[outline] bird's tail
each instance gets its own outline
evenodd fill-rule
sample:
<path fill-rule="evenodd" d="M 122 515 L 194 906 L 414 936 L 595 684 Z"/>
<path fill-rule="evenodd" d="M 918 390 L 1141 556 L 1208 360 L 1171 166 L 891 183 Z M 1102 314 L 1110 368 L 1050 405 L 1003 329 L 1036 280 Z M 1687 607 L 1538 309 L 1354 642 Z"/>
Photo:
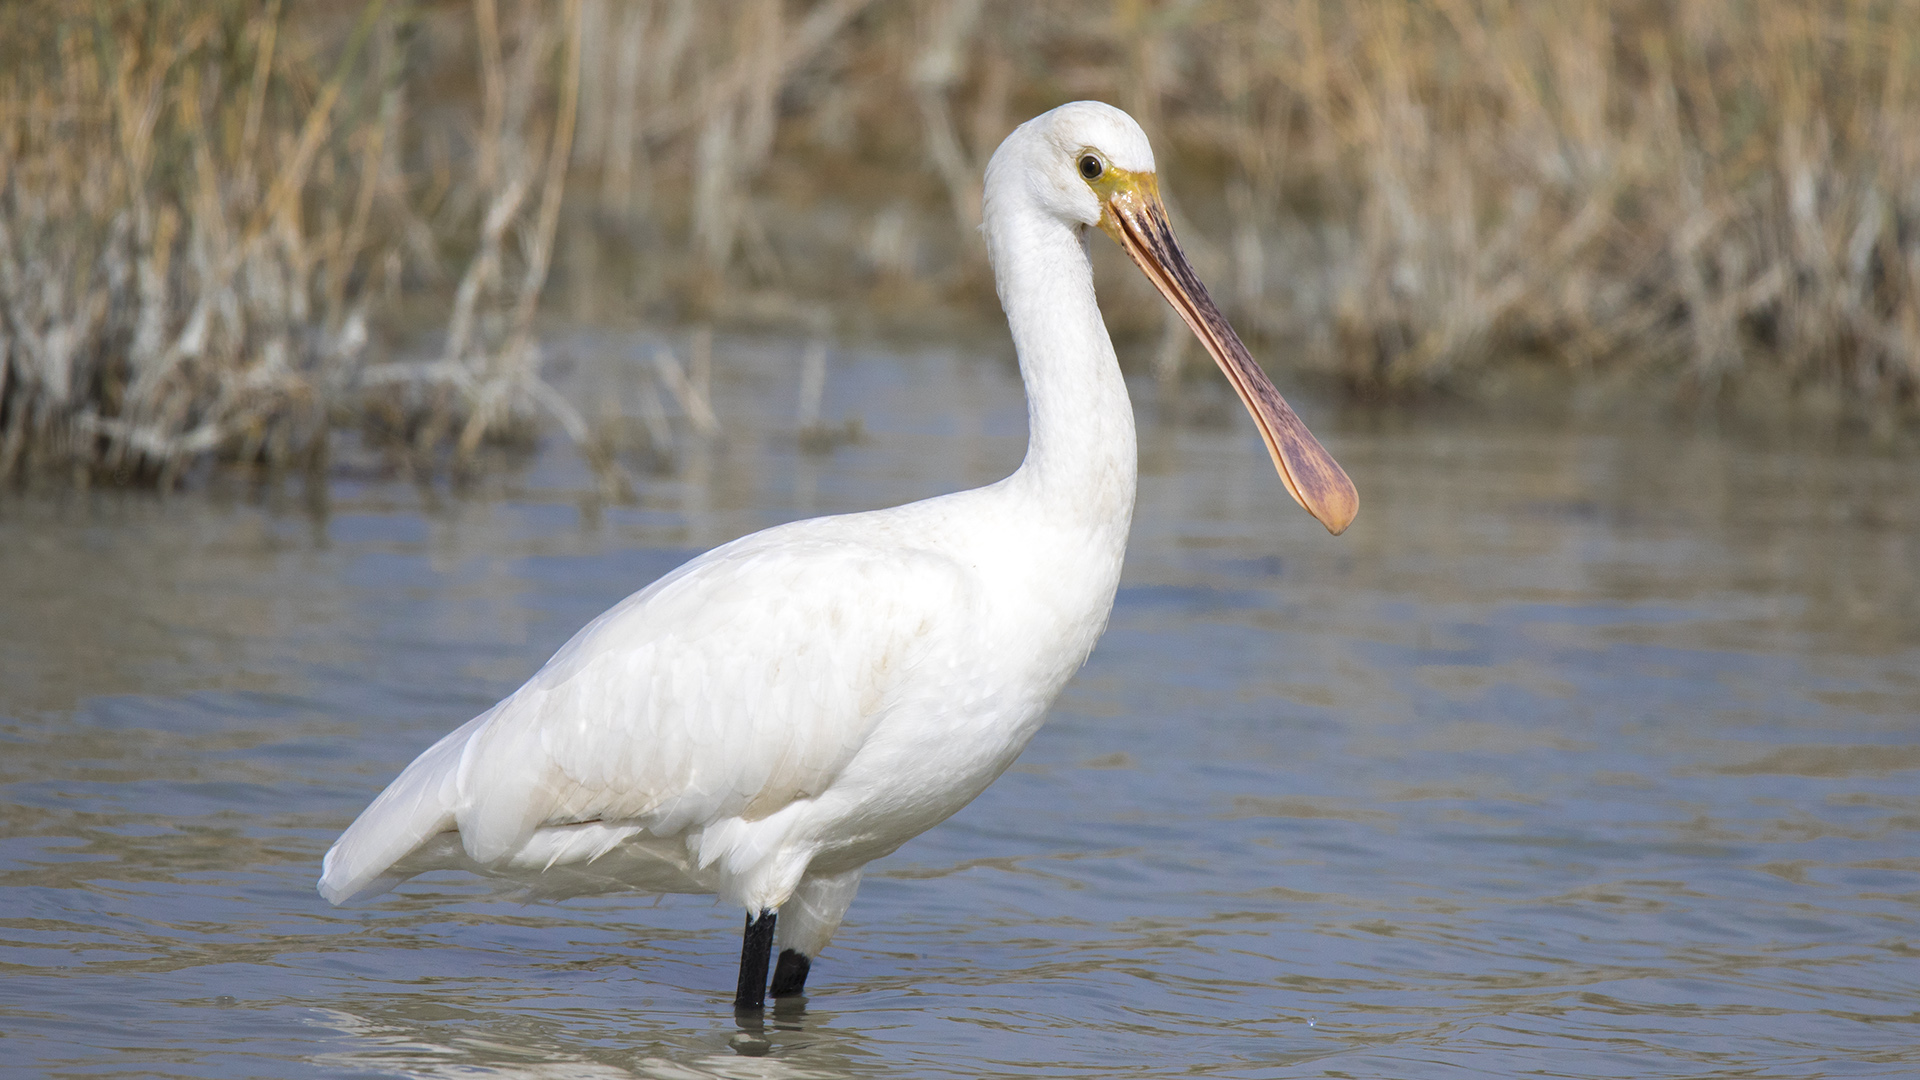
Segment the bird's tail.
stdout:
<path fill-rule="evenodd" d="M 462 754 L 471 736 L 493 715 L 490 710 L 447 735 L 414 760 L 355 820 L 325 855 L 317 892 L 333 905 L 385 892 L 408 875 L 392 873 L 394 865 L 436 835 L 454 829 L 458 797 L 458 774 Z"/>

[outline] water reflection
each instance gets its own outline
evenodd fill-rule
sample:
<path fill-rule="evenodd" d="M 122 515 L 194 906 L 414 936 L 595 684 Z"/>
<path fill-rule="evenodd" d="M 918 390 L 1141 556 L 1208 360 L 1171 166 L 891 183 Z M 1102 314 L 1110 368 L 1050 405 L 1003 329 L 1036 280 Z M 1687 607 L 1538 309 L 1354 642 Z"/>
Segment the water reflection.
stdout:
<path fill-rule="evenodd" d="M 435 1003 L 370 1002 L 358 1009 L 322 1009 L 318 1020 L 347 1038 L 354 1049 L 320 1056 L 318 1064 L 357 1071 L 380 1071 L 414 1076 L 579 1077 L 756 1080 L 812 1080 L 870 1074 L 885 1063 L 870 1052 L 862 1053 L 858 1036 L 836 1031 L 824 1038 L 810 1027 L 827 1024 L 790 1007 L 763 1019 L 741 1020 L 730 1034 L 724 1026 L 675 1029 L 670 1022 L 651 1028 L 644 1040 L 633 1040 L 627 1018 L 578 1010 L 559 1015 L 562 1023 L 530 1023 L 515 1014 Z"/>
<path fill-rule="evenodd" d="M 427 495 L 351 459 L 324 518 L 238 499 L 94 496 L 0 505 L 0 969 L 10 1066 L 33 1072 L 613 1076 L 1411 1076 L 1548 1072 L 1571 1077 L 1913 1074 L 1920 812 L 1920 504 L 1903 461 L 1849 448 L 1647 429 L 1624 435 L 1469 417 L 1309 414 L 1367 495 L 1357 526 L 1335 541 L 1284 499 L 1251 432 L 1231 426 L 1144 424 L 1142 492 L 1129 568 L 1109 635 L 1026 756 L 975 805 L 879 866 L 816 975 L 807 1009 L 743 1028 L 726 1009 L 739 916 L 697 899 L 517 905 L 456 876 L 423 879 L 386 904 L 336 912 L 311 893 L 319 854 L 353 812 L 426 742 L 512 688 L 581 622 L 697 549 L 777 520 L 898 501 L 993 479 L 1018 461 L 1024 410 L 1005 363 L 956 353 L 834 355 L 820 414 L 863 422 L 864 442 L 800 454 L 793 411 L 801 347 L 730 342 L 715 394 L 730 431 L 639 483 L 637 506 L 594 505 L 592 481 L 563 447 L 471 496 Z M 582 372 L 644 353 L 645 342 L 586 335 L 569 345 Z"/>

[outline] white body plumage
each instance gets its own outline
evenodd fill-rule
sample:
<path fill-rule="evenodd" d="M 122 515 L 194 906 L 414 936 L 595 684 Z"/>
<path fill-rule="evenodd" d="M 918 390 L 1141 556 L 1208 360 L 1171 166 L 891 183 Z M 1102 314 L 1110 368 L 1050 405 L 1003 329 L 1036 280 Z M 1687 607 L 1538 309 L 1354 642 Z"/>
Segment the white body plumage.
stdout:
<path fill-rule="evenodd" d="M 1013 762 L 1103 631 L 1115 594 L 1135 496 L 1136 451 L 1132 409 L 1095 298 L 1084 238 L 1095 224 L 1114 235 L 1201 335 L 1255 414 L 1290 491 L 1337 533 L 1352 516 L 1352 501 L 1325 510 L 1326 469 L 1346 479 L 1292 415 L 1207 299 L 1166 229 L 1145 134 L 1119 109 L 1087 101 L 1060 107 L 1018 128 L 996 152 L 987 170 L 983 228 L 1029 395 L 1029 450 L 1019 470 L 998 484 L 890 509 L 791 523 L 723 544 L 636 593 L 584 628 L 517 692 L 422 753 L 359 817 L 327 854 L 319 891 L 333 903 L 377 891 L 410 874 L 447 865 L 525 879 L 535 891 L 559 896 L 612 889 L 713 891 L 754 913 L 779 908 L 779 944 L 810 958 L 825 945 L 852 899 L 862 867 L 965 806 Z M 743 974 L 741 1003 L 756 1004 L 759 992 Z"/>
<path fill-rule="evenodd" d="M 334 903 L 376 890 L 402 874 L 445 865 L 545 876 L 534 888 L 562 894 L 618 887 L 677 891 L 712 890 L 752 911 L 782 907 L 781 944 L 816 955 L 850 902 L 859 869 L 966 805 L 1013 762 L 1102 631 L 1115 594 L 1134 497 L 1136 452 L 1131 406 L 1097 307 L 1080 229 L 1030 199 L 1018 134 L 1002 147 L 989 170 L 987 235 L 1030 394 L 1030 452 L 1017 473 L 991 486 L 890 509 L 792 523 L 740 538 L 700 556 L 614 607 L 583 629 L 519 690 L 421 755 L 359 818 L 327 855 L 319 890 Z M 1151 171 L 1151 152 L 1129 119 L 1105 106 L 1080 106 L 1128 136 L 1129 167 Z"/>

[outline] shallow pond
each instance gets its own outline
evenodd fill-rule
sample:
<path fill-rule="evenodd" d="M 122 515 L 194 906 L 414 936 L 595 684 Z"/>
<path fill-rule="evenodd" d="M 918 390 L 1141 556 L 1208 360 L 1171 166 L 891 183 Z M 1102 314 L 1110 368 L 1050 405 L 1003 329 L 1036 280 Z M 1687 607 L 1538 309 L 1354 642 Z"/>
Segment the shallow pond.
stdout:
<path fill-rule="evenodd" d="M 362 909 L 330 909 L 312 891 L 320 855 L 338 831 L 421 747 L 516 686 L 581 623 L 693 552 L 777 520 L 897 502 L 994 479 L 1018 463 L 1025 415 L 1010 363 L 956 351 L 831 355 L 824 415 L 863 421 L 862 442 L 803 453 L 793 429 L 800 348 L 732 341 L 715 362 L 722 439 L 683 438 L 671 472 L 637 474 L 637 505 L 600 504 L 574 453 L 558 445 L 475 496 L 420 489 L 346 463 L 327 498 L 91 495 L 0 504 L 0 1071 L 55 1075 L 725 1076 L 1739 1077 L 1912 1076 L 1920 1071 L 1920 505 L 1911 462 L 1867 451 L 1643 428 L 1626 435 L 1462 417 L 1304 411 L 1358 482 L 1364 507 L 1351 533 L 1331 539 L 1286 499 L 1250 426 L 1217 388 L 1196 382 L 1176 411 L 1139 385 L 1143 479 L 1130 559 L 1109 634 L 1020 762 L 972 806 L 873 868 L 804 1005 L 743 1028 L 729 1010 L 741 914 L 700 897 L 513 904 L 446 874 Z M 562 344 L 604 403 L 631 410 L 644 339 L 582 334 Z"/>

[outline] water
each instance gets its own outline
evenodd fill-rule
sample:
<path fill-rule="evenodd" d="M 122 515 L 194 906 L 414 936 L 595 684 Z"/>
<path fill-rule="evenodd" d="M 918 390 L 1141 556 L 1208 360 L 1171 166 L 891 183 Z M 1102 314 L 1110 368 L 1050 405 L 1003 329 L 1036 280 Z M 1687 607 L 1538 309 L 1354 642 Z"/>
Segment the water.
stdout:
<path fill-rule="evenodd" d="M 738 342 L 721 351 L 717 406 L 734 430 L 717 445 L 686 440 L 672 475 L 641 477 L 639 506 L 600 506 L 572 452 L 557 447 L 473 497 L 420 490 L 348 461 L 318 513 L 298 493 L 218 492 L 168 500 L 108 494 L 0 505 L 0 1071 L 55 1075 L 1382 1077 L 1893 1077 L 1920 1072 L 1920 506 L 1908 461 L 1860 450 L 1720 436 L 1305 410 L 1361 487 L 1362 516 L 1335 540 L 1288 502 L 1247 423 L 1161 423 L 1143 385 L 1142 489 L 1133 547 L 1110 633 L 1019 764 L 968 809 L 874 867 L 804 1006 L 743 1028 L 729 1010 L 741 914 L 698 897 L 524 905 L 487 898 L 457 875 L 423 880 L 372 908 L 331 910 L 312 891 L 321 852 L 371 795 L 426 743 L 510 690 L 591 615 L 697 550 L 774 521 L 909 499 L 995 478 L 1018 461 L 1024 414 L 1010 364 L 957 353 L 835 355 L 824 413 L 863 420 L 867 440 L 823 454 L 799 453 L 792 425 L 798 349 Z M 564 347 L 613 396 L 641 342 L 583 335 Z M 1226 415 L 1217 388 L 1193 388 L 1185 412 Z"/>

